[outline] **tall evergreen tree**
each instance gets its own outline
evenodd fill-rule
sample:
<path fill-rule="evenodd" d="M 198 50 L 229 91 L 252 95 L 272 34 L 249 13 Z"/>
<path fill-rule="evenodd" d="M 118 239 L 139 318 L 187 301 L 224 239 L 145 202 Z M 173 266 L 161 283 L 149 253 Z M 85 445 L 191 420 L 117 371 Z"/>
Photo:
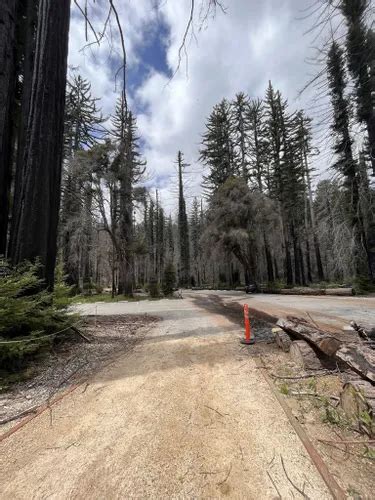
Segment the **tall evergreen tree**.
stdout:
<path fill-rule="evenodd" d="M 200 150 L 200 161 L 209 168 L 209 173 L 204 178 L 203 185 L 208 195 L 213 194 L 218 188 L 222 184 L 229 178 L 239 174 L 238 161 L 238 157 L 235 146 L 234 127 L 231 112 L 231 107 L 227 100 L 223 99 L 219 104 L 215 106 L 206 124 L 206 131 L 203 135 L 202 146 Z"/>
<path fill-rule="evenodd" d="M 247 182 L 249 175 L 249 161 L 248 157 L 249 145 L 249 98 L 242 92 L 237 94 L 232 104 L 232 117 L 234 133 L 234 142 L 238 159 L 238 167 L 241 175 Z"/>
<path fill-rule="evenodd" d="M 193 201 L 190 222 L 191 249 L 192 257 L 193 270 L 194 280 L 199 287 L 201 283 L 200 266 L 200 246 L 201 228 L 199 208 L 199 204 L 196 196 Z"/>
<path fill-rule="evenodd" d="M 189 165 L 184 162 L 183 154 L 179 150 L 177 158 L 178 173 L 179 193 L 178 220 L 179 249 L 180 265 L 179 280 L 180 286 L 188 287 L 190 283 L 190 251 L 189 228 L 184 194 L 183 177 L 183 171 Z"/>
<path fill-rule="evenodd" d="M 121 245 L 119 251 L 119 293 L 128 295 L 132 295 L 133 291 L 134 276 L 133 247 L 133 218 L 134 186 L 141 178 L 145 170 L 145 163 L 141 157 L 135 117 L 127 108 L 127 102 L 123 92 L 117 102 L 115 113 L 113 120 L 113 133 L 115 138 L 116 150 L 116 155 L 113 163 L 118 176 L 119 184 L 119 228 Z"/>
<path fill-rule="evenodd" d="M 266 109 L 267 131 L 270 159 L 269 183 L 270 195 L 277 200 L 279 207 L 280 220 L 282 228 L 285 258 L 284 263 L 284 268 L 286 280 L 288 285 L 293 284 L 292 260 L 290 247 L 289 222 L 286 206 L 286 195 L 288 179 L 287 173 L 287 169 L 283 168 L 285 155 L 285 135 L 282 131 L 285 129 L 284 118 L 286 107 L 286 103 L 281 103 L 280 93 L 274 90 L 270 81 L 265 98 Z"/>
<path fill-rule="evenodd" d="M 262 191 L 269 186 L 269 174 L 268 170 L 269 160 L 269 156 L 267 136 L 267 131 L 265 119 L 265 111 L 263 102 L 259 99 L 250 100 L 248 111 L 249 141 L 249 175 L 252 182 L 260 191 Z"/>
<path fill-rule="evenodd" d="M 75 156 L 78 151 L 82 151 L 96 144 L 102 134 L 101 126 L 103 119 L 97 106 L 98 99 L 92 96 L 90 83 L 79 75 L 74 75 L 72 81 L 67 83 L 64 133 L 65 153 L 65 167 L 63 171 L 63 189 L 61 217 L 61 235 L 64 269 L 69 283 L 82 286 L 91 280 L 90 259 L 90 249 L 92 245 L 92 218 L 91 173 L 88 168 L 78 169 L 79 161 L 75 161 Z M 72 239 L 80 242 L 80 258 L 73 259 L 74 251 L 72 247 Z"/>
<path fill-rule="evenodd" d="M 359 277 L 367 275 L 366 256 L 363 251 L 367 246 L 364 231 L 362 217 L 360 213 L 359 196 L 359 188 L 357 172 L 358 167 L 353 155 L 352 147 L 353 141 L 350 134 L 350 107 L 348 99 L 345 95 L 346 81 L 346 75 L 343 51 L 336 42 L 333 42 L 328 53 L 327 68 L 328 79 L 333 110 L 333 122 L 331 127 L 335 138 L 335 142 L 333 150 L 336 156 L 336 161 L 333 166 L 343 177 L 346 194 L 346 208 L 352 232 L 354 247 L 354 263 L 355 275 Z"/>
<path fill-rule="evenodd" d="M 374 100 L 375 90 L 374 67 L 374 56 L 372 53 L 371 43 L 373 40 L 371 34 L 366 25 L 366 17 L 371 15 L 370 9 L 372 8 L 371 0 L 342 0 L 340 6 L 342 12 L 345 18 L 347 26 L 347 35 L 346 42 L 348 65 L 350 72 L 355 83 L 355 90 L 357 101 L 358 119 L 366 125 L 368 138 L 370 159 L 372 164 L 373 174 L 375 177 L 375 107 Z"/>

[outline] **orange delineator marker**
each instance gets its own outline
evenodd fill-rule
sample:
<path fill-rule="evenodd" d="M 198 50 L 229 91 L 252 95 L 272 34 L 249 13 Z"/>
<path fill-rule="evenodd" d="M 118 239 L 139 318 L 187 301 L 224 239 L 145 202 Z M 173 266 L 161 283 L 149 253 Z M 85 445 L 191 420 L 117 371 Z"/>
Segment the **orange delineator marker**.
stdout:
<path fill-rule="evenodd" d="M 251 329 L 249 315 L 249 311 L 248 304 L 244 304 L 244 312 L 245 332 L 245 339 L 241 339 L 240 343 L 247 345 L 251 345 L 255 343 L 255 338 L 251 336 Z"/>

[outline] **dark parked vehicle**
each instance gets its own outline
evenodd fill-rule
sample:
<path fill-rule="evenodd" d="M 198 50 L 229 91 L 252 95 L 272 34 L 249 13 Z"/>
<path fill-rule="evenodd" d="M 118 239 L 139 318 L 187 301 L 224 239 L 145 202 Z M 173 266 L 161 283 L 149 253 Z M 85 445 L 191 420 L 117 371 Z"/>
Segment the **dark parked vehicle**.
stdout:
<path fill-rule="evenodd" d="M 256 284 L 255 283 L 251 283 L 247 285 L 246 286 L 245 291 L 248 295 L 250 293 L 254 293 L 258 292 L 258 288 Z"/>

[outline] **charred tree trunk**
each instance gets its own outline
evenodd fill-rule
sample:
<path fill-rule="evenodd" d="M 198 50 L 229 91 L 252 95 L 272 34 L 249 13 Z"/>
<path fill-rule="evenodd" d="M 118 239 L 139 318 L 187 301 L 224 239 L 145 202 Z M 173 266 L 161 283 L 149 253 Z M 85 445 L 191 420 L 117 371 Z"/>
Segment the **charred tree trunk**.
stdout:
<path fill-rule="evenodd" d="M 57 9 L 54 0 L 41 0 L 39 6 L 36 44 L 29 113 L 28 117 L 25 146 L 23 154 L 24 174 L 19 205 L 19 225 L 15 236 L 14 251 L 14 263 L 39 258 L 43 266 L 42 276 L 47 287 L 52 288 L 54 281 L 54 271 L 56 256 L 58 216 L 59 212 L 61 174 L 63 147 L 63 132 L 64 118 L 70 10 L 70 0 L 61 0 Z"/>
<path fill-rule="evenodd" d="M 120 219 L 119 223 L 121 247 L 121 260 L 119 263 L 119 276 L 118 293 L 131 296 L 133 295 L 133 270 L 134 262 L 132 250 L 133 238 L 133 226 L 132 211 L 133 207 L 132 202 L 132 183 L 131 166 L 129 162 L 129 154 L 126 155 L 123 175 L 121 180 L 120 193 Z"/>
<path fill-rule="evenodd" d="M 39 0 L 25 0 L 20 8 L 20 20 L 17 26 L 17 36 L 19 47 L 18 59 L 23 61 L 18 71 L 23 75 L 23 81 L 21 90 L 22 94 L 18 122 L 17 152 L 14 185 L 13 202 L 11 220 L 10 236 L 8 250 L 8 254 L 11 260 L 15 261 L 15 241 L 19 226 L 21 202 L 20 201 L 25 169 L 24 156 L 26 135 L 29 115 L 35 52 L 36 34 L 38 11 Z"/>
<path fill-rule="evenodd" d="M 267 272 L 268 282 L 273 283 L 275 279 L 274 274 L 273 266 L 272 257 L 268 240 L 265 232 L 263 232 L 264 243 L 265 253 L 267 268 Z"/>
<path fill-rule="evenodd" d="M 0 11 L 0 119 L 0 255 L 5 255 L 6 251 L 8 227 L 11 175 L 12 167 L 12 138 L 14 127 L 13 119 L 14 113 L 14 105 L 16 77 L 16 36 L 17 4 L 17 0 L 3 0 Z"/>
<path fill-rule="evenodd" d="M 294 270 L 295 282 L 298 286 L 302 284 L 300 268 L 300 264 L 299 253 L 297 237 L 294 226 L 293 222 L 291 228 L 291 233 L 293 245 L 294 263 Z"/>
<path fill-rule="evenodd" d="M 307 280 L 310 284 L 312 281 L 311 260 L 310 257 L 310 245 L 309 240 L 307 235 L 306 240 L 306 262 L 307 276 Z"/>

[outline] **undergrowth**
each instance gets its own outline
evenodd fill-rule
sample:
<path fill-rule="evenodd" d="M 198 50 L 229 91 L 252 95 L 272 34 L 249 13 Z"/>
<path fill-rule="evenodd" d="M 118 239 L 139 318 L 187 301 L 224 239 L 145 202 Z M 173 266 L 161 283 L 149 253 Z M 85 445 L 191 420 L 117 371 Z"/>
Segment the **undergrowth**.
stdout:
<path fill-rule="evenodd" d="M 68 314 L 67 309 L 71 302 L 70 289 L 64 284 L 59 268 L 56 274 L 56 284 L 53 292 L 47 291 L 43 286 L 43 281 L 39 278 L 40 265 L 27 263 L 14 267 L 9 266 L 6 262 L 2 262 L 0 280 L 0 361 L 1 371 L 0 376 L 6 373 L 13 373 L 24 369 L 31 357 L 37 353 L 51 347 L 58 333 L 64 335 L 69 331 L 70 327 L 78 321 L 78 315 Z"/>

